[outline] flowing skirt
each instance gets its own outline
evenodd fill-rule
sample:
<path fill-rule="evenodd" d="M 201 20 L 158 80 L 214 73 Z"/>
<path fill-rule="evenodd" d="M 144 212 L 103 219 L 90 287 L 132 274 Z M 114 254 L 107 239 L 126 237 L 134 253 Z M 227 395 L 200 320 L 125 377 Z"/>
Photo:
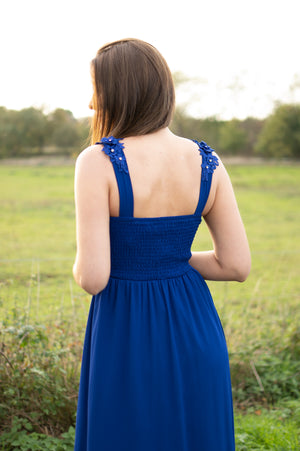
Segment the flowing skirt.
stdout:
<path fill-rule="evenodd" d="M 231 385 L 227 347 L 222 327 L 209 290 L 201 275 L 192 268 L 184 274 L 178 277 L 159 280 L 136 281 L 111 278 L 106 288 L 92 299 L 86 332 L 82 363 L 76 427 L 75 451 L 231 451 L 235 450 Z"/>

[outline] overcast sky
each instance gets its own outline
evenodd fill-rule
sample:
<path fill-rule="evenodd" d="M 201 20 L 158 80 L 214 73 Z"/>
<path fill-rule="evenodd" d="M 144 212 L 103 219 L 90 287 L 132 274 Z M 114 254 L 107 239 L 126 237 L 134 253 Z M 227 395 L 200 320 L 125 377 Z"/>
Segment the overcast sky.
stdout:
<path fill-rule="evenodd" d="M 300 101 L 300 87 L 295 87 L 300 81 L 300 0 L 184 0 L 180 1 L 160 0 L 98 0 L 0 0 L 0 104 L 8 108 L 19 109 L 30 106 L 44 107 L 47 112 L 58 107 L 69 109 L 78 117 L 89 115 L 88 105 L 91 93 L 89 63 L 100 46 L 107 42 L 126 37 L 136 37 L 147 41 L 156 46 L 166 59 L 172 71 L 181 71 L 195 80 L 186 93 L 178 91 L 178 101 L 188 100 L 192 103 L 189 111 L 196 115 L 207 116 L 215 115 L 221 118 L 256 116 L 263 117 L 270 113 L 275 101 Z M 289 88 L 294 84 L 294 90 Z"/>

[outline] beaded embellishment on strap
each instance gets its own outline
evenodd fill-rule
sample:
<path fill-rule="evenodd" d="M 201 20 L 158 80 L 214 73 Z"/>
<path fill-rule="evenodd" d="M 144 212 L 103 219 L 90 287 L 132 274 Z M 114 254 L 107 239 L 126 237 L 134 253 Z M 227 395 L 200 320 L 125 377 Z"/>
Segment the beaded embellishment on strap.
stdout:
<path fill-rule="evenodd" d="M 118 186 L 120 202 L 119 212 L 119 216 L 124 217 L 133 217 L 134 205 L 133 194 L 131 182 L 128 168 L 125 155 L 123 151 L 124 145 L 120 140 L 112 136 L 102 138 L 100 142 L 94 143 L 103 145 L 102 150 L 105 154 L 109 156 L 111 162 L 114 170 Z"/>
<path fill-rule="evenodd" d="M 193 140 L 194 142 L 198 144 L 200 154 L 201 154 L 202 158 L 202 162 L 201 167 L 202 167 L 203 175 L 202 176 L 204 181 L 208 181 L 209 179 L 209 174 L 213 174 L 214 171 L 219 164 L 218 159 L 215 155 L 211 154 L 214 150 L 203 141 L 199 143 L 197 140 Z"/>
<path fill-rule="evenodd" d="M 96 142 L 95 144 L 102 144 L 103 146 L 103 150 L 106 155 L 108 155 L 112 163 L 116 165 L 121 172 L 125 172 L 127 174 L 129 173 L 127 163 L 124 154 L 123 150 L 124 148 L 124 144 L 117 139 L 112 136 L 111 136 L 107 138 L 106 137 L 102 138 L 100 142 Z"/>
<path fill-rule="evenodd" d="M 213 149 L 207 145 L 204 141 L 198 142 L 197 140 L 193 140 L 198 146 L 198 150 L 202 158 L 201 169 L 202 167 L 201 176 L 200 191 L 200 195 L 198 205 L 196 209 L 195 214 L 201 216 L 209 195 L 213 173 L 217 166 L 219 165 L 218 158 L 212 154 Z"/>

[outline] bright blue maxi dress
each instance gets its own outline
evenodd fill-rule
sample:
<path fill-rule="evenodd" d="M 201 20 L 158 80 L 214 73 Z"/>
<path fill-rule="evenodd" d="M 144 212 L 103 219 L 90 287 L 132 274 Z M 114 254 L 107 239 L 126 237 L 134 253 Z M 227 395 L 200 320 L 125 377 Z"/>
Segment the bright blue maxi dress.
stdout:
<path fill-rule="evenodd" d="M 109 157 L 113 165 L 119 189 L 120 203 L 119 217 L 110 217 L 111 257 L 111 276 L 104 290 L 92 298 L 83 352 L 76 425 L 75 451 L 231 451 L 235 450 L 231 385 L 227 347 L 222 327 L 209 290 L 201 274 L 190 266 L 191 247 L 210 189 L 213 172 L 219 162 L 205 142 L 197 143 L 202 167 L 199 202 L 194 214 L 168 217 L 144 218 L 133 218 L 133 198 L 131 182 L 122 142 L 110 136 L 101 140 L 102 149 Z"/>

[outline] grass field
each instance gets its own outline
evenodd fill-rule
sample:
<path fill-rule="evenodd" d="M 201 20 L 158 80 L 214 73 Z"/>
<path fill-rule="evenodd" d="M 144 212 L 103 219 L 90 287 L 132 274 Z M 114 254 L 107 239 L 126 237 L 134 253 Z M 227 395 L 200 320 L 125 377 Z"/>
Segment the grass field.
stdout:
<path fill-rule="evenodd" d="M 90 298 L 73 283 L 72 266 L 75 253 L 75 233 L 73 187 L 73 167 L 61 167 L 0 167 L 0 210 L 1 214 L 0 229 L 0 309 L 6 310 L 16 303 L 22 306 L 30 306 L 30 314 L 35 318 L 54 319 L 58 312 L 63 310 L 66 315 L 76 309 L 84 321 Z M 223 321 L 229 345 L 233 350 L 242 344 L 271 333 L 282 335 L 299 320 L 300 280 L 299 276 L 300 256 L 300 240 L 299 235 L 300 213 L 298 206 L 300 197 L 300 167 L 276 166 L 232 166 L 228 168 L 234 186 L 240 209 L 247 230 L 252 253 L 252 271 L 246 283 L 209 282 L 215 302 Z M 211 248 L 211 242 L 204 222 L 200 227 L 193 246 L 197 250 Z"/>
<path fill-rule="evenodd" d="M 258 166 L 245 165 L 228 167 L 248 236 L 252 253 L 252 271 L 247 281 L 242 284 L 236 283 L 208 282 L 225 330 L 230 354 L 245 360 L 250 352 L 252 358 L 250 371 L 256 384 L 259 385 L 260 371 L 255 375 L 257 367 L 255 357 L 263 352 L 272 354 L 273 348 L 283 348 L 300 339 L 299 327 L 300 321 L 299 299 L 300 295 L 300 240 L 299 236 L 300 212 L 300 166 Z M 0 166 L 0 316 L 8 322 L 16 308 L 26 312 L 26 320 L 50 325 L 63 318 L 72 318 L 79 327 L 82 342 L 90 297 L 74 284 L 72 276 L 72 266 L 75 254 L 75 231 L 73 189 L 73 174 L 75 169 L 71 166 L 49 167 L 28 167 Z M 243 440 L 249 440 L 253 416 L 259 417 L 260 425 L 257 430 L 262 432 L 260 428 L 268 428 L 267 421 L 254 410 L 252 416 L 238 416 L 239 449 L 297 449 L 298 439 L 292 426 L 293 446 L 279 448 L 265 445 L 269 439 L 261 447 L 243 448 Z M 206 226 L 201 224 L 193 245 L 194 250 L 210 249 L 211 245 Z M 270 424 L 279 430 L 280 415 L 277 416 L 277 426 Z M 291 410 L 299 412 L 299 403 Z"/>

